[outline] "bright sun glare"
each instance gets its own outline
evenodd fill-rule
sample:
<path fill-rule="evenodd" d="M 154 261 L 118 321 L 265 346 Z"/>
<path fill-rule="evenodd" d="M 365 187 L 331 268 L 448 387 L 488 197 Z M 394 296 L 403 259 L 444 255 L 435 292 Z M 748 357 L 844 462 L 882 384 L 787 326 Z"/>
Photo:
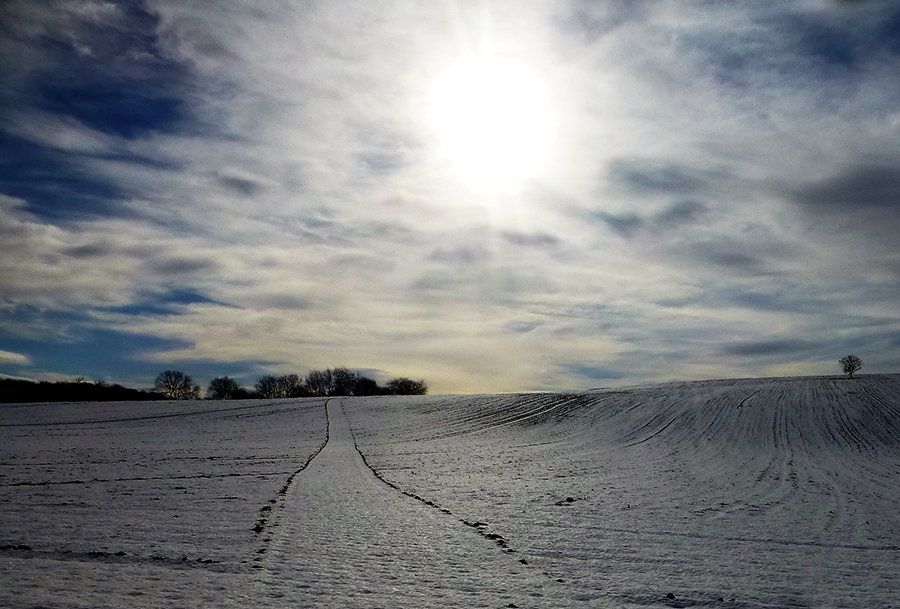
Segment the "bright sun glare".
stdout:
<path fill-rule="evenodd" d="M 471 58 L 459 62 L 440 82 L 436 92 L 434 121 L 439 132 L 443 154 L 452 161 L 466 178 L 496 189 L 510 189 L 538 173 L 547 159 L 550 133 L 550 114 L 544 89 L 538 79 L 522 66 L 493 59 Z"/>

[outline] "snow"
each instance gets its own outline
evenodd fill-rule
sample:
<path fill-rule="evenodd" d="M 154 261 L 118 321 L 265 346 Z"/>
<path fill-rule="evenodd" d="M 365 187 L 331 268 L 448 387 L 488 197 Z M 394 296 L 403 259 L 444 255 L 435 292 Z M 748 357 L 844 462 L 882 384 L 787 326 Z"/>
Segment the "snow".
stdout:
<path fill-rule="evenodd" d="M 344 398 L 231 402 L 13 405 L 0 408 L 0 607 L 235 606 L 278 607 L 689 607 L 892 607 L 900 605 L 900 586 L 894 572 L 900 561 L 900 375 L 864 376 L 852 380 L 833 377 L 752 379 L 682 383 L 568 394 Z"/>

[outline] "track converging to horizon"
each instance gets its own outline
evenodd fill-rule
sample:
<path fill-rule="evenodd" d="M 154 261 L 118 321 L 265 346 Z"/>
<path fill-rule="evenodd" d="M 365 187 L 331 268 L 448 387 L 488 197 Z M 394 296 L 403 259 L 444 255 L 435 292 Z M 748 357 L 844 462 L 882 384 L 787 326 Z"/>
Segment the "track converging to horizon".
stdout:
<path fill-rule="evenodd" d="M 372 606 L 438 607 L 461 603 L 468 607 L 530 606 L 537 598 L 542 605 L 563 592 L 559 585 L 512 552 L 481 536 L 452 515 L 389 486 L 375 475 L 359 452 L 341 400 L 332 399 L 327 402 L 329 432 L 326 445 L 293 480 L 286 490 L 283 505 L 273 517 L 261 559 L 257 562 L 259 593 L 265 599 L 319 607 Z"/>

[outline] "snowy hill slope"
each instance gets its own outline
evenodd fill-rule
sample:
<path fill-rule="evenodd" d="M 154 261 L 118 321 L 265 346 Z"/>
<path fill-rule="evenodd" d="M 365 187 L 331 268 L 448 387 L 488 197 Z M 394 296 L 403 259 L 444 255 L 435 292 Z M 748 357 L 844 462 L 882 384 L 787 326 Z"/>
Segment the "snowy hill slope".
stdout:
<path fill-rule="evenodd" d="M 347 403 L 359 445 L 374 468 L 400 488 L 432 501 L 466 520 L 485 522 L 532 562 L 569 583 L 575 599 L 613 598 L 616 603 L 644 605 L 670 592 L 690 603 L 734 599 L 745 606 L 893 606 L 900 598 L 900 584 L 893 573 L 900 560 L 900 488 L 900 375 L 855 378 L 776 378 L 680 383 L 570 395 L 512 395 L 418 399 L 408 404 L 387 400 Z"/>
<path fill-rule="evenodd" d="M 510 607 L 887 607 L 898 606 L 900 550 L 900 374 L 857 378 L 779 378 L 692 382 L 564 394 L 344 398 L 231 402 L 0 405 L 0 606 L 9 607 Z"/>
<path fill-rule="evenodd" d="M 324 400 L 270 401 L 233 402 L 168 402 L 5 404 L 0 407 L 0 607 L 162 607 L 221 606 L 223 596 L 240 599 L 241 587 L 231 590 L 231 583 L 259 546 L 259 535 L 253 532 L 263 509 L 274 504 L 287 480 L 326 439 Z"/>

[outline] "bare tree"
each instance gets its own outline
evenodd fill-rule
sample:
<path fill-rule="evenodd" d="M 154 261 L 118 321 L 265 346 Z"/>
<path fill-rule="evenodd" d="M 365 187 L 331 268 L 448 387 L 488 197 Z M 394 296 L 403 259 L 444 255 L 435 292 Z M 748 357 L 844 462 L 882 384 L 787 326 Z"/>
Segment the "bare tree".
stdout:
<path fill-rule="evenodd" d="M 418 381 L 403 377 L 398 377 L 387 382 L 387 388 L 391 394 L 400 395 L 422 395 L 426 394 L 428 389 L 427 384 L 423 379 Z"/>
<path fill-rule="evenodd" d="M 375 380 L 364 376 L 358 376 L 355 386 L 354 395 L 359 396 L 366 396 L 381 395 L 385 394 L 387 390 L 379 386 Z"/>
<path fill-rule="evenodd" d="M 316 396 L 325 396 L 329 395 L 332 387 L 332 372 L 330 368 L 323 370 L 313 370 L 308 373 L 306 377 L 306 387 L 310 394 Z"/>
<path fill-rule="evenodd" d="M 303 397 L 308 393 L 300 377 L 296 374 L 288 374 L 278 377 L 278 382 L 282 389 L 284 397 Z"/>
<path fill-rule="evenodd" d="M 300 378 L 297 374 L 289 374 L 280 376 L 267 375 L 259 378 L 255 386 L 257 392 L 261 397 L 270 398 L 303 397 L 307 392 Z"/>
<path fill-rule="evenodd" d="M 181 371 L 171 370 L 166 370 L 158 375 L 155 380 L 155 390 L 169 399 L 184 400 L 200 399 L 200 386 L 195 384 L 192 378 Z"/>
<path fill-rule="evenodd" d="M 247 393 L 235 380 L 228 376 L 214 378 L 210 383 L 207 390 L 207 399 L 216 399 L 220 400 L 233 399 L 238 399 L 247 397 Z"/>
<path fill-rule="evenodd" d="M 281 388 L 278 381 L 278 377 L 271 375 L 265 375 L 260 377 L 255 384 L 255 390 L 262 398 L 278 398 L 283 397 Z"/>
<path fill-rule="evenodd" d="M 862 368 L 862 360 L 858 357 L 854 355 L 848 355 L 838 361 L 842 365 L 843 372 L 849 374 L 849 378 L 853 379 L 853 373 Z"/>
<path fill-rule="evenodd" d="M 342 396 L 346 396 L 353 395 L 355 391 L 357 379 L 357 375 L 346 367 L 337 367 L 331 371 L 332 384 L 329 395 Z"/>

